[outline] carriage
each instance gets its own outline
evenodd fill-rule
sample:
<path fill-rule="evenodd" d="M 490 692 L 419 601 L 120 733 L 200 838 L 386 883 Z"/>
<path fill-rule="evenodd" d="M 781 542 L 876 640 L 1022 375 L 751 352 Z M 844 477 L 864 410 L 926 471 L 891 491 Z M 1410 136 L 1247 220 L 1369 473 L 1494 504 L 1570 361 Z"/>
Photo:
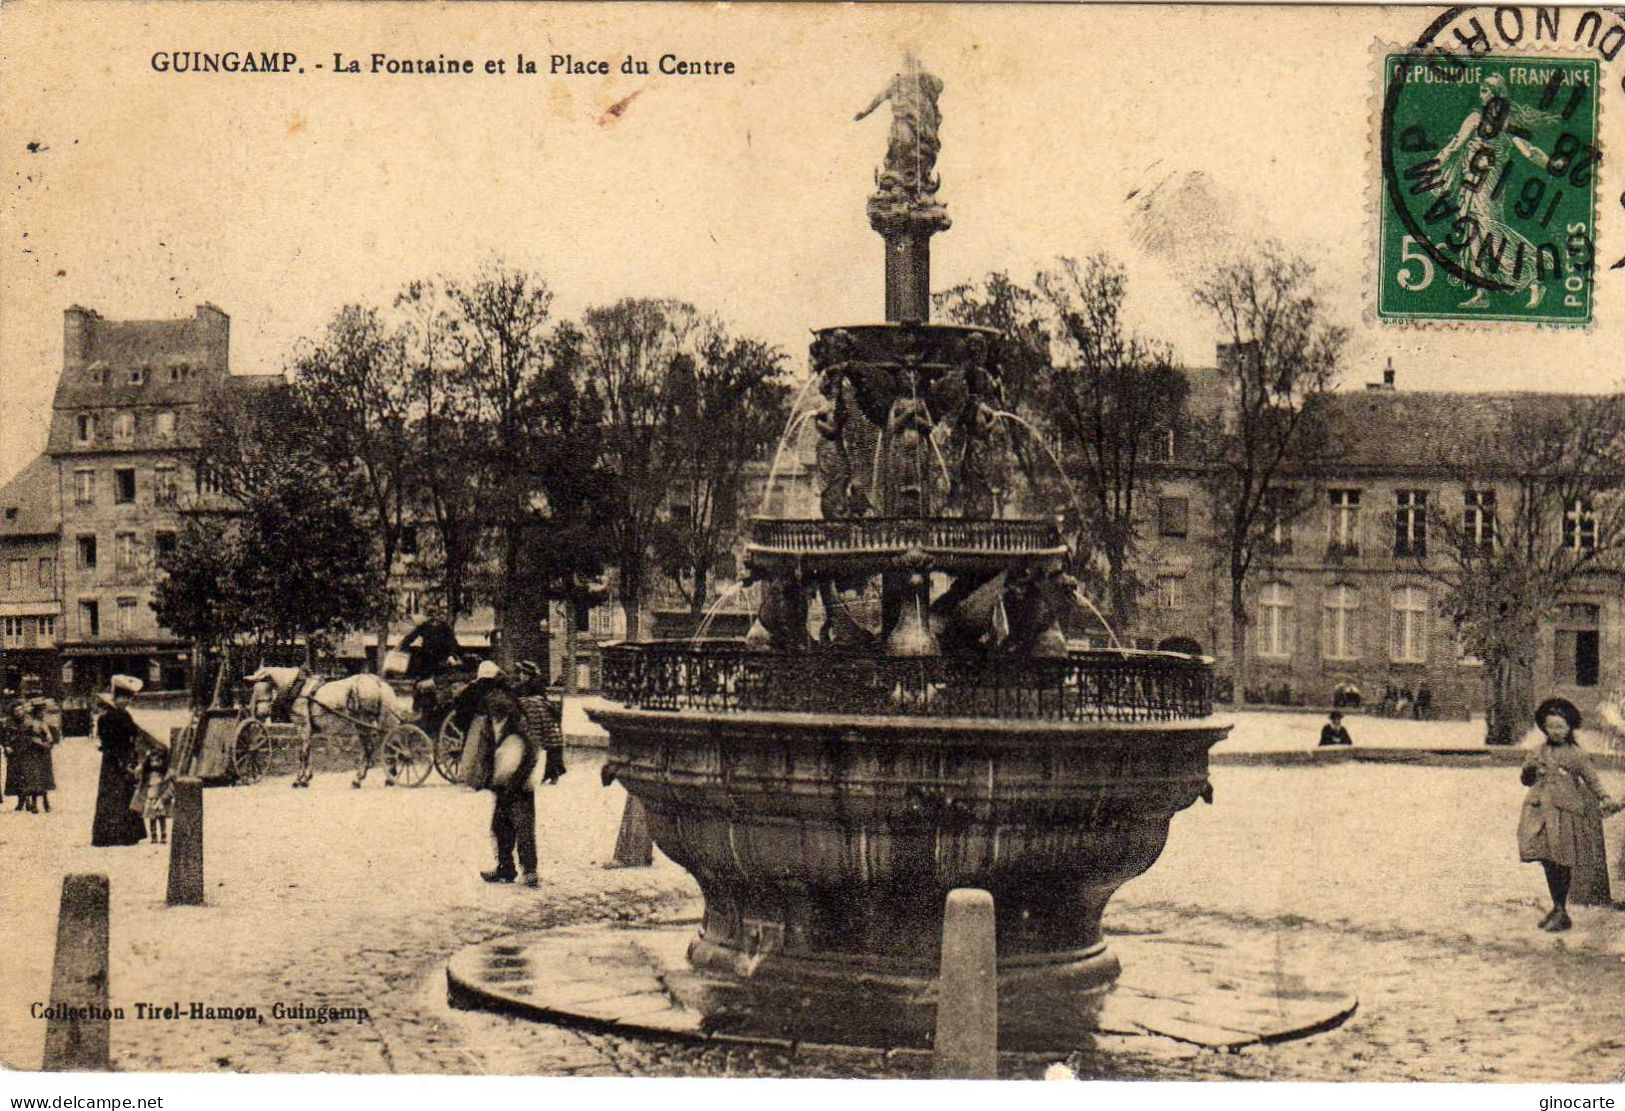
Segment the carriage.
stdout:
<path fill-rule="evenodd" d="M 246 695 L 229 655 L 220 661 L 208 706 L 198 712 L 179 738 L 184 767 L 207 782 L 251 785 L 260 781 L 278 759 L 278 752 L 297 750 L 301 767 L 295 786 L 309 783 L 310 716 L 301 721 L 285 714 L 275 715 Z M 389 785 L 421 786 L 433 771 L 455 784 L 465 738 L 451 711 L 452 703 L 469 677 L 452 676 L 451 688 L 445 698 L 435 698 L 434 689 L 398 679 L 388 683 L 397 703 L 412 707 L 409 716 L 393 712 L 380 722 L 330 706 L 321 706 L 321 713 L 341 720 L 355 730 L 363 748 L 363 764 L 354 785 L 359 786 L 374 750 L 379 751 Z"/>

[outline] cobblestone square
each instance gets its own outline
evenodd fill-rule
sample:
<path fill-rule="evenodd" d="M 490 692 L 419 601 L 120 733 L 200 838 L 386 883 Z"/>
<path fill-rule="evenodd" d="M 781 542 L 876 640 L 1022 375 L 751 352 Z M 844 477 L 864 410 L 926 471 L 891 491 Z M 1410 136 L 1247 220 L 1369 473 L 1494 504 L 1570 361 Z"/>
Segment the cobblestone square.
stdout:
<path fill-rule="evenodd" d="M 543 887 L 534 891 L 479 881 L 487 860 L 488 798 L 443 784 L 390 790 L 377 780 L 353 792 L 344 773 L 321 774 L 310 791 L 289 791 L 287 778 L 206 791 L 206 907 L 165 908 L 166 854 L 161 846 L 87 847 L 97 754 L 91 741 L 74 738 L 61 747 L 51 815 L 0 814 L 0 849 L 10 861 L 0 908 L 10 973 L 0 984 L 0 1056 L 12 1067 L 37 1068 L 46 1025 L 28 1012 L 48 998 L 57 900 L 64 873 L 104 871 L 112 882 L 112 1001 L 133 1016 L 135 1003 L 257 1007 L 259 1021 L 116 1021 L 112 1057 L 119 1070 L 682 1076 L 914 1076 L 930 1071 L 918 1058 L 857 1050 L 836 1053 L 722 1044 L 698 1047 L 586 1033 L 447 1007 L 443 965 L 457 949 L 504 934 L 568 924 L 651 920 L 693 913 L 699 893 L 685 873 L 658 854 L 652 869 L 605 869 L 625 794 L 598 785 L 598 752 L 574 749 L 562 784 L 537 792 Z M 1359 1009 L 1343 1027 L 1302 1040 L 1220 1054 L 1165 1038 L 1100 1037 L 1071 1058 L 1080 1075 L 1106 1078 L 1608 1082 L 1625 1067 L 1625 910 L 1577 907 L 1573 932 L 1555 936 L 1535 930 L 1546 896 L 1537 868 L 1517 863 L 1514 831 L 1521 792 L 1514 768 L 1347 764 L 1329 766 L 1215 766 L 1215 803 L 1179 814 L 1159 865 L 1124 888 L 1107 913 L 1107 936 L 1202 946 L 1359 997 Z M 1281 715 L 1244 715 L 1227 749 L 1278 749 Z M 366 1008 L 365 1022 L 273 1019 L 276 1003 L 289 1008 Z M 1385 734 L 1429 736 L 1429 726 L 1387 725 Z M 1619 859 L 1622 822 L 1609 821 L 1610 857 Z M 1625 790 L 1625 774 L 1604 771 L 1609 790 Z M 1037 1075 L 1039 1067 L 1010 1064 L 1012 1075 Z"/>

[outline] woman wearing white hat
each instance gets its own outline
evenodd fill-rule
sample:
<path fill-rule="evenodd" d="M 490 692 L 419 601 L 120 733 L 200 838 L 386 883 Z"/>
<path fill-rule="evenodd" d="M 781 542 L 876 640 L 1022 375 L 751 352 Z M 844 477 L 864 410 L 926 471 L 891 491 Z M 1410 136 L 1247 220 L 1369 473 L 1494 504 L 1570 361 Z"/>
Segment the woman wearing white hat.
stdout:
<path fill-rule="evenodd" d="M 145 839 L 146 831 L 142 816 L 132 811 L 130 805 L 138 780 L 134 770 L 141 732 L 126 708 L 131 696 L 143 689 L 141 679 L 116 674 L 112 680 L 110 693 L 98 696 L 105 708 L 98 720 L 96 730 L 101 745 L 102 759 L 92 836 L 93 846 L 135 845 Z"/>

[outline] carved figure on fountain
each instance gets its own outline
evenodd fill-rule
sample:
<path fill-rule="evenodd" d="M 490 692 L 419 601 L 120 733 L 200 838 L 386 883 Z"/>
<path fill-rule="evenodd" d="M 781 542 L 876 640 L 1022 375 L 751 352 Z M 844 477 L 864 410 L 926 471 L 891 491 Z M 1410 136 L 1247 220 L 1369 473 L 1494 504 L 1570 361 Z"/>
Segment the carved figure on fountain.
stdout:
<path fill-rule="evenodd" d="M 867 106 L 853 118 L 860 122 L 886 102 L 891 104 L 892 119 L 884 165 L 876 174 L 876 191 L 867 204 L 871 225 L 883 235 L 946 230 L 951 225 L 944 207 L 934 199 L 941 183 L 934 170 L 939 151 L 941 116 L 936 102 L 945 88 L 941 80 L 921 68 L 912 52 L 906 55 L 904 67 Z"/>

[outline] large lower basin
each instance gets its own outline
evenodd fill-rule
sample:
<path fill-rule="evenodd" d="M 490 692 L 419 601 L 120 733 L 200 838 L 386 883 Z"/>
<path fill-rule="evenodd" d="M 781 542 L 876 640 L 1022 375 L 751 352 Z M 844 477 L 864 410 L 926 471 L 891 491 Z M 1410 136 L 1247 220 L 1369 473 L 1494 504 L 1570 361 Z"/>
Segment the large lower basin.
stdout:
<path fill-rule="evenodd" d="M 995 897 L 1001 992 L 1025 983 L 1087 990 L 1111 984 L 1119 966 L 1101 940 L 1101 913 L 1119 885 L 1150 868 L 1165 846 L 1170 820 L 1207 790 L 1207 751 L 1228 733 L 1230 724 L 1208 717 L 1191 721 L 1107 722 L 607 708 L 588 711 L 611 736 L 606 771 L 646 806 L 652 836 L 662 851 L 694 875 L 706 899 L 703 925 L 689 952 L 696 967 L 794 985 L 928 994 L 938 970 L 943 900 L 955 887 L 982 887 Z"/>

